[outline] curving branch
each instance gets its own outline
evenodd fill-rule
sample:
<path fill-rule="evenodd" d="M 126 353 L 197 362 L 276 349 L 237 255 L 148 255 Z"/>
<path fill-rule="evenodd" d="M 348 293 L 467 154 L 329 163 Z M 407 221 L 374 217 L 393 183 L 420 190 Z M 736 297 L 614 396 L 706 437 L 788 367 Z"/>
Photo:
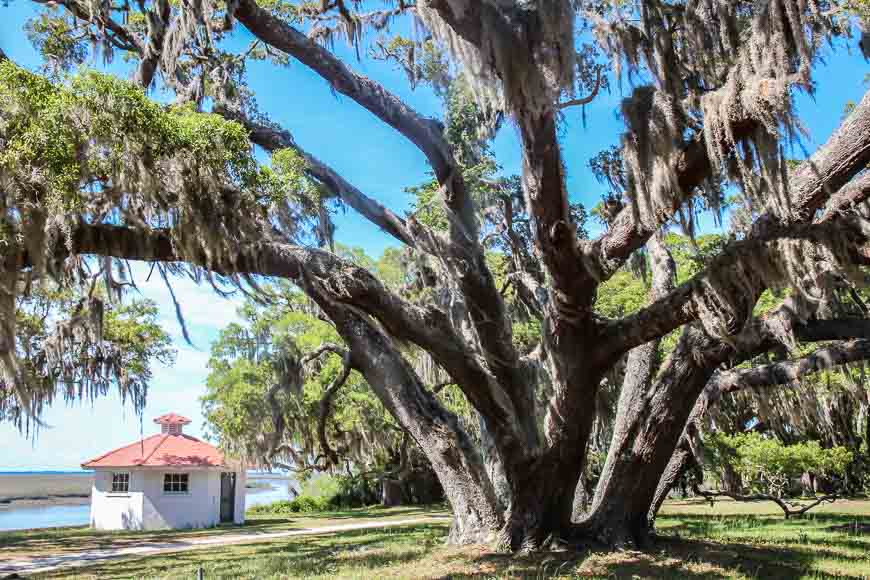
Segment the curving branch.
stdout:
<path fill-rule="evenodd" d="M 358 310 L 335 300 L 320 287 L 308 287 L 307 292 L 336 325 L 336 329 L 353 353 L 357 367 L 385 407 L 420 447 L 436 472 L 454 508 L 464 514 L 473 525 L 486 529 L 498 527 L 502 521 L 493 489 L 480 456 L 456 416 L 439 403 L 436 396 L 426 389 L 417 374 L 406 361 L 392 341 L 381 329 Z"/>
<path fill-rule="evenodd" d="M 867 223 L 853 214 L 833 217 L 821 223 L 795 225 L 788 227 L 769 228 L 763 236 L 733 242 L 711 261 L 707 268 L 659 300 L 618 321 L 611 322 L 605 330 L 605 335 L 614 348 L 622 352 L 667 333 L 700 317 L 697 303 L 709 296 L 711 286 L 753 304 L 766 288 L 760 272 L 753 272 L 752 263 L 758 263 L 761 256 L 771 260 L 779 258 L 769 253 L 775 251 L 775 243 L 783 240 L 804 241 L 825 245 L 826 240 L 848 238 L 854 263 L 866 263 L 868 259 L 867 244 L 870 239 L 870 230 Z M 754 286 L 755 299 L 749 301 L 747 282 Z M 745 279 L 739 283 L 734 279 L 739 276 L 738 272 L 745 274 Z M 734 328 L 733 333 L 739 332 L 741 328 Z"/>
<path fill-rule="evenodd" d="M 713 168 L 708 157 L 706 145 L 702 138 L 698 137 L 685 144 L 674 168 L 681 191 L 672 197 L 672 207 L 659 207 L 654 219 L 647 222 L 640 220 L 635 207 L 628 203 L 614 218 L 605 233 L 584 247 L 584 260 L 597 274 L 600 280 L 605 280 L 617 272 L 626 262 L 634 251 L 642 247 L 648 238 L 658 229 L 674 218 L 681 206 L 694 196 L 697 188 L 712 174 Z M 750 136 L 757 126 L 754 122 L 733 123 L 732 130 L 736 140 Z"/>
<path fill-rule="evenodd" d="M 596 69 L 596 80 L 593 88 L 590 92 L 590 94 L 584 97 L 572 99 L 568 101 L 558 103 L 557 108 L 561 110 L 575 106 L 583 106 L 592 102 L 597 96 L 601 87 L 601 69 L 600 67 Z"/>
<path fill-rule="evenodd" d="M 354 72 L 329 51 L 299 31 L 257 4 L 255 0 L 239 0 L 233 15 L 261 41 L 292 56 L 324 78 L 334 90 L 350 98 L 407 138 L 425 154 L 439 182 L 445 190 L 444 198 L 447 206 L 466 234 L 476 240 L 477 227 L 471 201 L 468 197 L 460 170 L 453 158 L 450 148 L 442 133 L 442 126 L 436 121 L 422 116 L 377 82 Z"/>
<path fill-rule="evenodd" d="M 727 497 L 739 502 L 760 501 L 770 501 L 776 503 L 782 510 L 786 519 L 793 517 L 800 517 L 810 510 L 823 503 L 832 503 L 841 497 L 840 494 L 831 494 L 820 497 L 808 505 L 797 508 L 792 507 L 797 504 L 787 502 L 781 498 L 772 495 L 759 493 L 746 495 L 734 493 L 722 490 L 704 491 L 696 484 L 693 488 L 694 493 L 709 500 L 712 507 L 716 497 Z"/>
<path fill-rule="evenodd" d="M 300 362 L 303 366 L 304 365 L 320 357 L 326 353 L 332 353 L 344 357 L 346 356 L 347 350 L 333 343 L 323 343 L 320 347 L 301 357 Z"/>
<path fill-rule="evenodd" d="M 711 385 L 722 393 L 727 393 L 748 388 L 763 388 L 797 383 L 801 377 L 851 363 L 870 360 L 870 339 L 857 339 L 816 350 L 810 355 L 797 359 L 772 363 L 747 369 L 734 370 L 719 374 L 711 380 Z M 870 320 L 861 320 L 865 336 L 870 335 Z"/>
<path fill-rule="evenodd" d="M 74 229 L 70 250 L 60 241 L 54 248 L 55 259 L 61 259 L 71 254 L 94 254 L 140 261 L 184 262 L 207 269 L 221 275 L 249 275 L 279 277 L 295 281 L 307 294 L 320 293 L 339 303 L 351 306 L 373 317 L 396 339 L 412 342 L 431 353 L 434 359 L 462 389 L 473 406 L 486 417 L 492 426 L 493 433 L 515 461 L 523 461 L 530 450 L 523 445 L 522 437 L 517 432 L 517 425 L 529 423 L 528 417 L 519 417 L 513 402 L 499 386 L 489 369 L 466 345 L 445 313 L 434 307 L 423 308 L 407 302 L 387 288 L 371 273 L 324 250 L 270 242 L 253 243 L 240 247 L 235 255 L 217 262 L 203 252 L 186 255 L 176 253 L 170 232 L 166 230 L 140 231 L 112 225 L 82 225 Z M 32 261 L 25 255 L 19 261 L 22 267 L 28 267 Z"/>
<path fill-rule="evenodd" d="M 305 161 L 305 170 L 308 175 L 325 186 L 345 203 L 365 218 L 401 242 L 411 247 L 415 247 L 416 241 L 409 230 L 405 220 L 373 199 L 367 196 L 330 167 L 300 147 L 293 138 L 290 132 L 276 125 L 253 121 L 240 111 L 217 105 L 213 111 L 228 119 L 238 122 L 248 130 L 251 141 L 270 152 L 286 148 L 295 150 Z"/>
<path fill-rule="evenodd" d="M 329 386 L 324 392 L 320 402 L 319 408 L 318 427 L 317 431 L 322 452 L 326 457 L 328 462 L 334 465 L 338 463 L 339 458 L 336 452 L 330 447 L 326 433 L 326 424 L 332 409 L 332 400 L 337 392 L 344 384 L 347 380 L 352 369 L 351 362 L 351 353 L 347 350 L 342 358 L 342 370 Z"/>

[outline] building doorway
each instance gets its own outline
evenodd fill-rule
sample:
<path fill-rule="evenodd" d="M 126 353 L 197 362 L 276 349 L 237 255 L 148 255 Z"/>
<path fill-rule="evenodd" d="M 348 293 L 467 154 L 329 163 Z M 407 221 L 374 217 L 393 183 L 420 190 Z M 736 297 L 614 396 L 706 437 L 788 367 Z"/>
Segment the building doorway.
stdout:
<path fill-rule="evenodd" d="M 221 472 L 221 479 L 220 514 L 220 523 L 230 523 L 234 521 L 235 504 L 236 472 Z"/>

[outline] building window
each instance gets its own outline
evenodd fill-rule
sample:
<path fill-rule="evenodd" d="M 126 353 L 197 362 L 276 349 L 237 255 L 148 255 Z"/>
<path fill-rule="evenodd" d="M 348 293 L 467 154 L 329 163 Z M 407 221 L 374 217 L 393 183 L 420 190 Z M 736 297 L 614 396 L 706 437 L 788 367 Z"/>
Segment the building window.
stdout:
<path fill-rule="evenodd" d="M 129 473 L 112 473 L 112 493 L 125 493 L 129 492 Z"/>
<path fill-rule="evenodd" d="M 161 428 L 161 433 L 166 434 L 177 435 L 182 433 L 182 425 L 178 424 L 163 424 Z"/>
<path fill-rule="evenodd" d="M 164 484 L 163 489 L 164 493 L 188 493 L 189 489 L 189 474 L 185 473 L 166 473 L 164 476 Z"/>

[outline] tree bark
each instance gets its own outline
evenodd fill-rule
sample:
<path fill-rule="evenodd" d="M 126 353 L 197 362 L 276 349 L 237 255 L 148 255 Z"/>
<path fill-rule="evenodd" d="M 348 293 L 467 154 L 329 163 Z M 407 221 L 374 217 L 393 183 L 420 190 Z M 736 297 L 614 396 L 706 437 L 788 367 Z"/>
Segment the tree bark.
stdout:
<path fill-rule="evenodd" d="M 402 486 L 399 481 L 389 478 L 384 478 L 382 482 L 382 506 L 387 507 L 394 507 L 402 504 Z"/>
<path fill-rule="evenodd" d="M 627 450 L 637 433 L 639 426 L 638 422 L 643 416 L 655 372 L 660 339 L 656 339 L 630 350 L 628 355 L 614 425 L 614 430 L 605 464 L 599 482 L 609 479 L 618 460 Z M 664 242 L 664 235 L 660 232 L 649 239 L 647 245 L 652 275 L 652 283 L 650 291 L 650 299 L 654 301 L 671 291 L 674 287 L 676 271 L 675 263 Z M 577 508 L 587 503 L 581 498 L 575 497 L 573 519 L 581 522 L 583 515 Z M 596 494 L 593 498 L 592 509 L 596 509 L 596 504 L 602 500 Z M 576 489 L 585 495 L 586 491 L 581 484 Z"/>
<path fill-rule="evenodd" d="M 352 309 L 333 300 L 327 293 L 313 285 L 305 289 L 336 325 L 337 330 L 351 350 L 355 368 L 359 369 L 384 405 L 413 438 L 429 460 L 441 483 L 454 512 L 454 519 L 448 539 L 454 544 L 474 543 L 492 540 L 502 521 L 492 485 L 488 478 L 482 457 L 460 425 L 457 417 L 445 409 L 424 386 L 414 371 L 392 344 L 389 338 L 369 320 Z"/>
<path fill-rule="evenodd" d="M 648 515 L 660 480 L 671 458 L 696 399 L 714 371 L 700 353 L 715 349 L 715 342 L 694 325 L 685 329 L 675 350 L 669 358 L 654 387 L 643 394 L 643 403 L 616 428 L 625 436 L 619 438 L 615 437 L 608 456 L 608 463 L 600 478 L 591 510 L 579 525 L 582 531 L 610 544 L 619 545 L 644 545 L 648 543 L 650 530 Z"/>
<path fill-rule="evenodd" d="M 681 438 L 675 451 L 668 463 L 656 490 L 653 501 L 648 514 L 648 526 L 651 530 L 661 507 L 674 485 L 692 469 L 696 472 L 695 478 L 700 480 L 702 475 L 702 468 L 698 462 L 697 457 L 692 447 L 685 438 Z"/>
<path fill-rule="evenodd" d="M 575 488 L 574 497 L 572 507 L 572 521 L 577 522 L 581 521 L 586 512 L 591 500 L 590 494 L 588 490 L 585 475 L 581 474 L 579 479 Z"/>
<path fill-rule="evenodd" d="M 720 395 L 720 391 L 712 380 L 705 387 L 695 404 L 686 423 L 676 449 L 671 457 L 657 486 L 653 502 L 648 513 L 648 521 L 651 528 L 662 505 L 671 490 L 678 480 L 690 469 L 696 469 L 696 479 L 701 480 L 703 475 L 700 463 L 700 422 L 710 406 L 714 404 Z"/>

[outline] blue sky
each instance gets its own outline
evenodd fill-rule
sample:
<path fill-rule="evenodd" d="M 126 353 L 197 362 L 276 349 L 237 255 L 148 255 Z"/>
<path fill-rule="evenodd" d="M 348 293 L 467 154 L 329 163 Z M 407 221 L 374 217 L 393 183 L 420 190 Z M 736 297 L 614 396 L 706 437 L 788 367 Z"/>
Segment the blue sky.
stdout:
<path fill-rule="evenodd" d="M 236 319 L 236 302 L 221 298 L 187 280 L 176 280 L 173 286 L 182 304 L 194 346 L 186 345 L 181 336 L 168 292 L 160 279 L 145 283 L 143 269 L 139 268 L 138 282 L 143 295 L 158 302 L 164 327 L 172 334 L 179 358 L 173 368 L 156 367 L 141 425 L 138 417 L 113 394 L 93 402 L 66 406 L 61 401 L 43 415 L 47 425 L 34 440 L 26 439 L 9 425 L 0 424 L 0 469 L 69 469 L 98 454 L 131 441 L 156 431 L 151 419 L 170 410 L 188 416 L 193 422 L 186 431 L 201 436 L 203 422 L 198 399 L 204 392 L 209 345 L 223 326 Z M 428 167 L 422 154 L 397 133 L 350 100 L 333 94 L 325 82 L 298 62 L 281 69 L 266 63 L 255 63 L 249 67 L 250 87 L 255 91 L 261 109 L 292 132 L 302 147 L 332 166 L 363 191 L 398 212 L 407 209 L 410 199 L 403 189 L 425 180 Z M 615 112 L 622 97 L 616 87 L 611 94 L 603 94 L 587 108 L 585 127 L 579 109 L 568 111 L 561 133 L 571 198 L 592 207 L 603 190 L 585 167 L 589 157 L 618 141 L 621 124 Z M 797 100 L 810 136 L 803 145 L 810 152 L 826 139 L 839 122 L 846 101 L 859 101 L 866 88 L 863 80 L 868 66 L 857 50 L 850 51 L 841 46 L 816 73 L 818 88 L 814 100 L 802 95 Z M 356 70 L 385 84 L 420 112 L 432 116 L 440 114 L 440 102 L 428 90 L 411 91 L 403 74 L 384 63 L 370 61 L 356 62 L 352 52 L 337 41 L 336 50 Z M 40 64 L 22 29 L 36 5 L 24 0 L 12 0 L 7 7 L 0 6 L 0 46 L 17 63 L 33 68 Z M 350 212 L 336 216 L 338 240 L 377 255 L 392 241 Z M 521 162 L 515 129 L 507 123 L 495 140 L 495 151 L 505 173 L 518 173 Z M 241 28 L 233 40 L 244 46 L 252 37 Z M 123 65 L 118 62 L 110 68 L 124 75 Z M 712 228 L 710 219 L 701 222 Z"/>

